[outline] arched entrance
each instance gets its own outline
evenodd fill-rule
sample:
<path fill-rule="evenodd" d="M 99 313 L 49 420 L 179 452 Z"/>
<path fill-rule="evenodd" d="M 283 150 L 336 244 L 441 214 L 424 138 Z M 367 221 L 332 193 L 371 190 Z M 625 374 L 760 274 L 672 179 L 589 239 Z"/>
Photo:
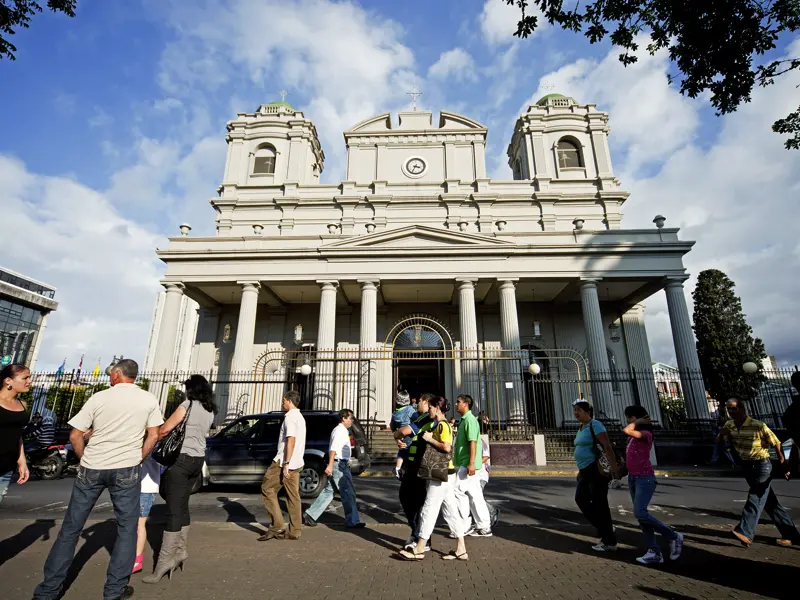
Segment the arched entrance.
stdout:
<path fill-rule="evenodd" d="M 550 367 L 550 360 L 548 354 L 544 351 L 531 344 L 526 344 L 521 349 L 525 352 L 523 376 L 525 382 L 526 408 L 529 424 L 534 426 L 537 430 L 555 428 L 559 419 L 556 410 L 553 393 L 553 385 Z M 540 367 L 540 374 L 532 375 L 527 367 L 535 361 Z"/>
<path fill-rule="evenodd" d="M 392 405 L 400 385 L 414 398 L 418 398 L 423 393 L 430 393 L 451 398 L 454 389 L 453 348 L 452 337 L 443 323 L 428 315 L 418 314 L 402 318 L 389 332 L 384 343 L 385 349 L 391 351 L 392 361 Z"/>

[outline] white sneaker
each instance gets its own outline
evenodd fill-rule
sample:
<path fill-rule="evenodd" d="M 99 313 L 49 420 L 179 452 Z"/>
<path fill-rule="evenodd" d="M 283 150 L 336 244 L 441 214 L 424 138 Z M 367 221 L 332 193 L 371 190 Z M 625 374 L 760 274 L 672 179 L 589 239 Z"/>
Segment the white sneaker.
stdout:
<path fill-rule="evenodd" d="M 664 563 L 663 556 L 659 553 L 657 553 L 652 550 L 648 550 L 648 552 L 643 556 L 636 559 L 638 563 L 647 565 L 654 564 L 660 564 Z"/>
<path fill-rule="evenodd" d="M 609 545 L 601 542 L 591 547 L 593 551 L 600 552 L 616 552 L 618 548 L 616 544 L 614 545 Z"/>
<path fill-rule="evenodd" d="M 684 540 L 684 535 L 680 533 L 677 533 L 677 539 L 669 541 L 670 555 L 670 560 L 677 560 L 680 556 L 682 551 Z"/>
<path fill-rule="evenodd" d="M 404 544 L 403 549 L 409 551 L 414 551 L 417 542 L 415 537 L 411 536 Z M 431 549 L 430 542 L 427 542 L 424 551 L 428 553 Z"/>
<path fill-rule="evenodd" d="M 465 533 L 465 537 L 467 536 L 471 536 L 475 533 L 476 529 L 474 525 L 475 524 L 471 525 Z"/>
<path fill-rule="evenodd" d="M 474 537 L 492 537 L 492 533 L 490 529 L 486 529 L 480 530 L 473 528 L 467 535 Z"/>
<path fill-rule="evenodd" d="M 397 467 L 394 468 L 395 475 L 398 480 L 402 480 L 401 472 L 401 468 Z"/>

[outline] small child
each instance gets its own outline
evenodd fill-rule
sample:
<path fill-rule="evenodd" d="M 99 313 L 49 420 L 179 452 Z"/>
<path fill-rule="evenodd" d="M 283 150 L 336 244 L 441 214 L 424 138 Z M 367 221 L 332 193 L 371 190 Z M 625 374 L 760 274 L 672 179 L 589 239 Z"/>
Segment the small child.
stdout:
<path fill-rule="evenodd" d="M 410 396 L 401 389 L 398 393 L 396 401 L 396 406 L 397 410 L 393 413 L 390 422 L 390 428 L 392 432 L 410 425 L 418 416 L 416 408 L 410 404 Z M 402 439 L 406 446 L 405 448 L 399 450 L 396 457 L 395 474 L 399 480 L 401 477 L 401 470 L 403 462 L 408 452 L 408 448 L 411 443 L 411 436 L 407 436 Z"/>
<path fill-rule="evenodd" d="M 136 551 L 135 564 L 134 562 L 132 573 L 136 573 L 143 570 L 144 550 L 147 538 L 146 531 L 146 523 L 149 516 L 152 505 L 159 490 L 161 471 L 161 465 L 154 460 L 152 456 L 148 456 L 141 465 L 140 514 L 138 524 Z"/>

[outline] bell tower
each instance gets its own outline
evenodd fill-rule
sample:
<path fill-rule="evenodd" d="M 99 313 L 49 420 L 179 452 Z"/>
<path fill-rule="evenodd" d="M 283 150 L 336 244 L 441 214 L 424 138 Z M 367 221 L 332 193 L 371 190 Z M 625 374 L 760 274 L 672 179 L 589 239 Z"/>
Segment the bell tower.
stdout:
<path fill-rule="evenodd" d="M 239 113 L 236 119 L 228 122 L 226 139 L 228 148 L 225 170 L 220 195 L 228 200 L 239 197 L 239 191 L 251 187 L 263 187 L 293 183 L 299 185 L 317 184 L 324 165 L 324 156 L 315 127 L 311 121 L 284 100 L 261 105 L 254 113 Z"/>

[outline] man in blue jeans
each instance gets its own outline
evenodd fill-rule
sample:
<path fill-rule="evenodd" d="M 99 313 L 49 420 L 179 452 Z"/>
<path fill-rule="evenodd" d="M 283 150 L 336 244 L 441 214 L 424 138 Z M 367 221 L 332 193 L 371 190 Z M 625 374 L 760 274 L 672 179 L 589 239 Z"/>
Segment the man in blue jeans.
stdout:
<path fill-rule="evenodd" d="M 329 460 L 325 472 L 328 478 L 326 487 L 304 514 L 303 519 L 303 524 L 312 527 L 317 525 L 317 521 L 334 497 L 334 487 L 339 492 L 345 512 L 346 526 L 350 528 L 362 528 L 366 525 L 360 521 L 357 507 L 356 498 L 349 462 L 351 455 L 351 448 L 349 430 L 353 423 L 354 413 L 348 409 L 341 409 L 339 413 L 340 422 L 333 430 L 330 438 L 329 451 Z"/>
<path fill-rule="evenodd" d="M 34 598 L 40 600 L 54 600 L 59 597 L 73 559 L 77 542 L 91 511 L 104 490 L 109 491 L 117 522 L 117 537 L 107 572 L 104 600 L 130 598 L 134 589 L 128 585 L 135 557 L 140 491 L 140 464 L 155 445 L 163 420 L 156 397 L 134 385 L 139 370 L 136 361 L 125 359 L 115 364 L 109 371 L 111 388 L 93 395 L 69 423 L 72 427 L 70 441 L 76 454 L 81 458 L 81 464 L 61 529 L 44 565 L 44 580 L 35 589 Z M 88 444 L 84 436 L 91 431 Z"/>

